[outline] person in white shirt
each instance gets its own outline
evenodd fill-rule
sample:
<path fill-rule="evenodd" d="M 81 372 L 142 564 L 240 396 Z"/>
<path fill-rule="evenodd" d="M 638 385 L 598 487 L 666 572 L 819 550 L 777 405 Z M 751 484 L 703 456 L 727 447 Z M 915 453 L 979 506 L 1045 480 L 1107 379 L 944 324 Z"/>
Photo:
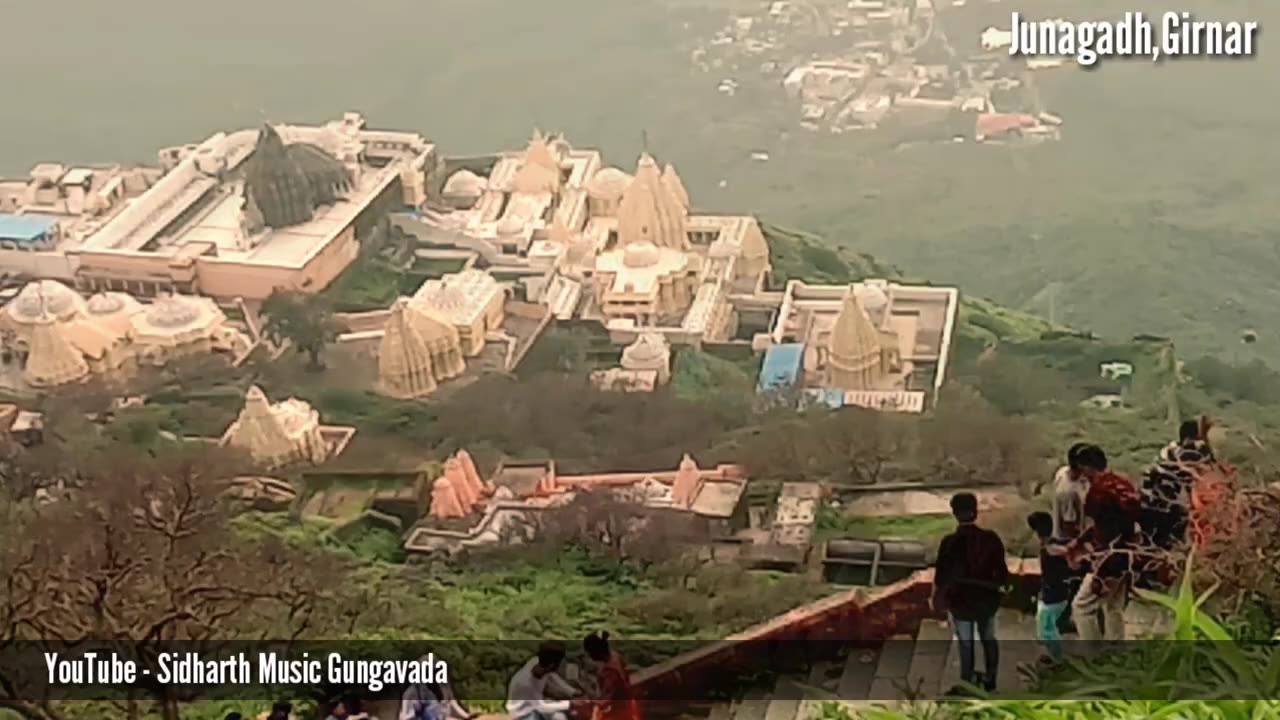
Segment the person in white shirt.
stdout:
<path fill-rule="evenodd" d="M 457 700 L 448 684 L 433 683 L 411 685 L 407 687 L 402 696 L 398 720 L 470 720 L 475 716 Z M 424 655 L 422 661 L 429 662 L 430 655 Z"/>
<path fill-rule="evenodd" d="M 553 643 L 543 644 L 536 657 L 532 658 L 513 675 L 508 686 L 506 709 L 512 720 L 567 720 L 574 703 L 568 699 L 558 700 L 548 698 L 547 691 L 562 697 L 574 697 L 580 693 L 559 676 L 558 671 L 566 655 L 563 646 Z"/>
<path fill-rule="evenodd" d="M 1084 500 L 1088 490 L 1088 482 L 1077 466 L 1076 457 L 1080 449 L 1085 447 L 1086 443 L 1077 443 L 1069 449 L 1067 458 L 1068 464 L 1059 468 L 1055 474 L 1051 490 L 1052 496 L 1053 537 L 1063 540 L 1071 540 L 1079 536 L 1084 530 Z"/>

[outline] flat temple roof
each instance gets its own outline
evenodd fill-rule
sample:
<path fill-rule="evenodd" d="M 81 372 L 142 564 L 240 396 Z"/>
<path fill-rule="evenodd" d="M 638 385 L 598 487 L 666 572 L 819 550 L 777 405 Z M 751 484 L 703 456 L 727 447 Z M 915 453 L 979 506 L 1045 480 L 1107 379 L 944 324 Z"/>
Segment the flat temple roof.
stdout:
<path fill-rule="evenodd" d="M 49 216 L 34 214 L 17 215 L 5 213 L 0 213 L 0 239 L 28 242 L 34 241 L 46 234 L 57 223 L 57 219 Z"/>

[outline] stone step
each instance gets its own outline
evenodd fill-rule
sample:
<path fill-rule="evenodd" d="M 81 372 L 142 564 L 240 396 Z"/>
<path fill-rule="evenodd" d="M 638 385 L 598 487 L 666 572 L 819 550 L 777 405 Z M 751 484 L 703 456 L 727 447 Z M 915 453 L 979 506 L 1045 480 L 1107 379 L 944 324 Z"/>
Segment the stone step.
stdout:
<path fill-rule="evenodd" d="M 996 636 L 1000 643 L 1000 664 L 997 677 L 997 690 L 1002 694 L 1015 692 L 1026 684 L 1018 670 L 1019 664 L 1034 661 L 1040 654 L 1039 646 L 1035 641 L 1035 617 L 1012 609 L 1001 609 L 996 616 Z M 959 642 L 953 638 L 949 645 L 949 650 L 939 686 L 939 693 L 945 693 L 960 683 Z M 980 673 L 984 672 L 985 662 L 981 641 L 975 638 L 975 670 Z"/>
<path fill-rule="evenodd" d="M 933 620 L 924 620 L 916 637 L 916 641 L 907 679 L 907 687 L 918 693 L 921 698 L 933 698 L 939 694 L 940 682 L 946 662 L 951 640 L 951 630 L 945 622 Z"/>
<path fill-rule="evenodd" d="M 868 697 L 874 680 L 876 668 L 880 653 L 879 649 L 864 649 L 852 648 L 847 657 L 837 687 L 836 694 L 842 700 L 863 700 Z"/>
<path fill-rule="evenodd" d="M 747 692 L 741 700 L 737 702 L 731 710 L 731 720 L 765 720 L 769 702 L 769 692 L 762 688 L 753 688 Z"/>
<path fill-rule="evenodd" d="M 803 690 L 788 679 L 782 677 L 776 684 L 772 699 L 768 703 L 765 715 L 765 720 L 796 720 L 800 707 Z"/>
<path fill-rule="evenodd" d="M 821 661 L 816 663 L 811 667 L 806 681 L 810 687 L 833 693 L 837 692 L 843 669 L 841 663 Z"/>
<path fill-rule="evenodd" d="M 898 635 L 889 639 L 882 648 L 868 697 L 874 700 L 896 698 L 902 695 L 902 690 L 906 685 L 915 643 L 914 639 L 908 635 Z"/>

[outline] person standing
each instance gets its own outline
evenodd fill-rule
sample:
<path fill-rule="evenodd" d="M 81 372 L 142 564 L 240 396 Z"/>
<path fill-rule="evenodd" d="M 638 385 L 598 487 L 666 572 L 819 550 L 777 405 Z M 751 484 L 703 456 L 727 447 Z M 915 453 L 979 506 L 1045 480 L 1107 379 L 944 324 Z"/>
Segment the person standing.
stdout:
<path fill-rule="evenodd" d="M 1083 510 L 1084 502 L 1088 489 L 1088 483 L 1078 464 L 1078 454 L 1083 448 L 1087 447 L 1087 443 L 1075 443 L 1067 452 L 1067 464 L 1059 468 L 1055 474 L 1052 487 L 1052 536 L 1061 539 L 1075 539 L 1083 532 L 1084 517 Z"/>
<path fill-rule="evenodd" d="M 1069 555 L 1077 563 L 1083 554 L 1089 556 L 1089 568 L 1070 606 L 1081 641 L 1124 640 L 1124 611 L 1131 582 L 1132 556 L 1135 549 L 1136 531 L 1141 505 L 1137 491 L 1129 479 L 1109 469 L 1105 452 L 1094 444 L 1079 450 L 1077 461 L 1090 486 L 1083 507 L 1088 526 L 1086 532 L 1071 544 Z"/>
<path fill-rule="evenodd" d="M 980 686 L 988 692 L 995 691 L 1000 649 L 996 637 L 995 618 L 1008 577 L 1008 568 L 1003 542 L 995 532 L 977 526 L 978 504 L 975 495 L 966 492 L 953 495 L 950 505 L 958 527 L 941 541 L 937 555 L 932 602 L 933 606 L 948 612 L 960 649 L 961 680 L 967 683 Z M 975 672 L 975 637 L 982 641 L 986 674 L 978 677 Z"/>
<path fill-rule="evenodd" d="M 1061 661 L 1063 656 L 1059 620 L 1068 608 L 1071 597 L 1070 582 L 1073 574 L 1067 559 L 1068 543 L 1052 536 L 1053 518 L 1048 512 L 1033 512 L 1027 518 L 1027 523 L 1039 540 L 1039 552 L 1041 575 L 1041 584 L 1036 613 L 1037 640 L 1044 645 L 1049 659 L 1054 662 Z"/>
<path fill-rule="evenodd" d="M 1178 439 L 1161 450 L 1155 463 L 1144 476 L 1142 487 L 1142 526 L 1147 541 L 1159 550 L 1168 550 L 1185 541 L 1190 511 L 1192 487 L 1199 470 L 1214 462 L 1214 455 L 1202 433 L 1202 420 L 1194 420 L 1181 423 Z"/>
<path fill-rule="evenodd" d="M 583 642 L 584 651 L 591 660 L 598 665 L 596 683 L 598 690 L 598 696 L 593 714 L 593 720 L 641 720 L 639 704 L 633 693 L 628 670 L 622 657 L 610 647 L 608 632 L 598 632 L 587 636 Z"/>

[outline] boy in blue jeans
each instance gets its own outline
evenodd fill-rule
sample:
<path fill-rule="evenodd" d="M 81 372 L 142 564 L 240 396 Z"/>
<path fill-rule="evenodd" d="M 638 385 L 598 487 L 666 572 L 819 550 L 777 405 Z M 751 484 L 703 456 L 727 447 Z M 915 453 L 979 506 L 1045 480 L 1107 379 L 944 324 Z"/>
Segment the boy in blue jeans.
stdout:
<path fill-rule="evenodd" d="M 1062 657 L 1061 637 L 1058 626 L 1060 618 L 1068 608 L 1071 599 L 1070 584 L 1074 574 L 1067 559 L 1067 542 L 1053 537 L 1053 517 L 1047 512 L 1033 512 L 1027 518 L 1028 526 L 1036 533 L 1040 546 L 1041 586 L 1036 615 L 1037 639 L 1044 645 L 1051 661 L 1060 661 Z"/>

